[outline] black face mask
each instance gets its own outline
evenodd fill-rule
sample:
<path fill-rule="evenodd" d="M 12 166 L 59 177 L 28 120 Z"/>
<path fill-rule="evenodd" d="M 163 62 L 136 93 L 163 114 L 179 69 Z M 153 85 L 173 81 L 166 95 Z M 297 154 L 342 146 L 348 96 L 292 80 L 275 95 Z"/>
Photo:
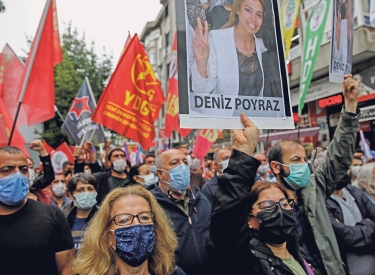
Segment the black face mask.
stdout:
<path fill-rule="evenodd" d="M 258 234 L 268 243 L 275 244 L 280 244 L 284 243 L 287 239 L 289 234 L 295 229 L 295 223 L 293 210 L 283 210 L 277 205 L 275 209 L 271 212 L 267 212 L 263 211 L 257 213 L 257 217 L 260 223 L 259 230 Z"/>

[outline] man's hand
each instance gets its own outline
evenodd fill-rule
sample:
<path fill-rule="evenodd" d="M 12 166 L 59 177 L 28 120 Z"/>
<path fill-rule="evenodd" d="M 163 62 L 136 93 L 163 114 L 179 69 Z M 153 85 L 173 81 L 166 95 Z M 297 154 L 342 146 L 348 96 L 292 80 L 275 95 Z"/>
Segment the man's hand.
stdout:
<path fill-rule="evenodd" d="M 29 147 L 31 150 L 38 151 L 40 155 L 41 156 L 43 157 L 48 155 L 48 154 L 43 144 L 40 140 L 35 140 L 31 142 L 30 141 Z"/>
<path fill-rule="evenodd" d="M 84 149 L 82 147 L 78 146 L 76 146 L 74 150 L 74 153 L 73 154 L 75 158 L 77 161 L 77 163 L 82 163 L 84 158 Z"/>
<path fill-rule="evenodd" d="M 355 114 L 357 109 L 359 92 L 359 83 L 353 79 L 351 74 L 348 74 L 344 76 L 344 81 L 342 87 L 344 97 L 345 101 L 345 111 Z"/>
<path fill-rule="evenodd" d="M 95 163 L 96 161 L 96 155 L 93 150 L 93 146 L 92 142 L 85 142 L 83 146 L 83 150 L 84 149 L 86 153 L 88 153 L 90 161 L 90 163 Z"/>
<path fill-rule="evenodd" d="M 252 156 L 255 150 L 258 141 L 259 133 L 257 126 L 248 118 L 246 117 L 245 113 L 241 113 L 241 120 L 244 125 L 245 125 L 245 129 L 241 130 L 232 130 L 232 136 L 234 147 L 234 149 L 238 150 Z"/>

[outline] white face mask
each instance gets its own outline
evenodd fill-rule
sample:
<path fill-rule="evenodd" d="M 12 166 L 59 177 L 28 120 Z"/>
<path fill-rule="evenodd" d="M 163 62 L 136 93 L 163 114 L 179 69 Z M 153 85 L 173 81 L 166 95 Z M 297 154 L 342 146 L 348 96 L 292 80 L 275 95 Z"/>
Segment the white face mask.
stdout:
<path fill-rule="evenodd" d="M 28 168 L 29 176 L 29 180 L 30 186 L 31 188 L 34 183 L 35 178 L 36 180 L 36 174 L 34 170 L 35 169 L 32 169 Z"/>
<path fill-rule="evenodd" d="M 352 175 L 355 175 L 353 176 L 357 177 L 360 170 L 361 170 L 361 166 L 351 166 L 350 170 L 351 170 Z"/>
<path fill-rule="evenodd" d="M 367 190 L 370 194 L 375 195 L 375 190 L 368 187 Z M 375 182 L 369 185 L 371 185 L 371 186 L 375 188 Z"/>
<path fill-rule="evenodd" d="M 86 169 L 85 168 L 84 173 L 87 174 L 91 175 L 91 170 L 90 169 Z"/>
<path fill-rule="evenodd" d="M 155 175 L 152 173 L 145 176 L 141 176 L 139 175 L 136 177 L 143 178 L 144 180 L 144 182 L 142 184 L 146 187 L 147 187 L 153 184 L 155 179 Z"/>
<path fill-rule="evenodd" d="M 266 174 L 268 169 L 268 165 L 266 164 L 264 165 L 260 165 L 257 171 L 259 173 L 257 174 L 264 175 Z"/>
<path fill-rule="evenodd" d="M 222 172 L 227 168 L 229 163 L 229 159 L 225 160 L 221 162 L 218 162 L 218 164 L 222 165 L 222 167 L 221 172 Z"/>
<path fill-rule="evenodd" d="M 57 197 L 62 197 L 65 193 L 66 189 L 66 185 L 64 183 L 60 182 L 56 184 L 55 183 L 52 187 L 52 190 L 53 194 Z"/>
<path fill-rule="evenodd" d="M 112 165 L 113 166 L 113 170 L 119 173 L 121 173 L 125 171 L 127 165 L 125 160 L 123 159 L 118 159 L 114 161 Z"/>

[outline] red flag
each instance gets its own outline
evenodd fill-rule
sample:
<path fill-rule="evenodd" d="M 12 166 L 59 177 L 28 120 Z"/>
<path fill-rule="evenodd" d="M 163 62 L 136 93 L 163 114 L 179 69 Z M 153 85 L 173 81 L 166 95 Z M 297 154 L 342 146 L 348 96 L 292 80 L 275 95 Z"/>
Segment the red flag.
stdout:
<path fill-rule="evenodd" d="M 175 32 L 173 48 L 172 49 L 172 57 L 170 65 L 169 77 L 168 88 L 168 93 L 166 113 L 165 120 L 165 129 L 164 133 L 167 138 L 170 138 L 172 131 L 177 130 L 180 135 L 185 138 L 191 131 L 191 129 L 181 129 L 179 126 L 179 109 L 178 86 L 178 82 L 177 59 L 177 36 Z"/>
<path fill-rule="evenodd" d="M 222 130 L 214 129 L 200 129 L 197 134 L 197 136 L 194 148 L 193 153 L 197 158 L 202 160 L 205 156 L 211 147 L 215 142 L 221 134 Z"/>
<path fill-rule="evenodd" d="M 30 51 L 22 77 L 18 99 L 22 101 L 23 107 L 27 114 L 27 122 L 28 126 L 45 121 L 54 117 L 55 113 L 54 108 L 55 99 L 54 88 L 54 66 L 62 61 L 62 50 L 60 43 L 57 15 L 55 0 L 47 0 L 46 6 Z M 24 88 L 24 98 L 22 98 L 22 91 Z"/>
<path fill-rule="evenodd" d="M 54 151 L 50 152 L 51 160 L 52 165 L 55 173 L 62 173 L 62 166 L 65 161 L 69 161 L 73 163 L 75 159 L 68 145 L 65 142 L 60 145 Z"/>
<path fill-rule="evenodd" d="M 7 43 L 3 49 L 2 54 L 3 57 L 1 62 L 0 60 L 0 97 L 2 97 L 5 105 L 11 117 L 15 118 L 16 113 L 18 105 L 18 90 L 21 78 L 24 68 L 24 64 L 13 51 Z M 18 116 L 17 123 L 18 126 L 27 124 L 27 118 L 25 113 L 22 107 L 21 108 Z"/>
<path fill-rule="evenodd" d="M 145 150 L 149 148 L 153 141 L 155 135 L 154 126 L 154 122 L 157 120 L 158 114 L 165 100 L 159 81 L 156 78 L 146 53 L 136 34 L 129 45 L 125 53 L 121 58 L 107 86 L 101 96 L 97 106 L 92 116 L 92 120 L 107 127 L 120 134 L 140 143 Z"/>
<path fill-rule="evenodd" d="M 48 154 L 51 154 L 54 150 L 44 139 L 42 142 Z"/>
<path fill-rule="evenodd" d="M 129 33 L 126 41 L 122 52 L 120 58 L 120 60 L 123 54 L 124 54 L 130 43 L 132 39 L 130 35 L 130 33 Z"/>

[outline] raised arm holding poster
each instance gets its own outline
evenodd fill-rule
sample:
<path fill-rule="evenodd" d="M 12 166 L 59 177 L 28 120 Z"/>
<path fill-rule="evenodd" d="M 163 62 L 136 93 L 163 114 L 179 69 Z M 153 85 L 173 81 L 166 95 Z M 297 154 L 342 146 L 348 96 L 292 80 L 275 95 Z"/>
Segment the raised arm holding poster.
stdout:
<path fill-rule="evenodd" d="M 344 75 L 351 73 L 352 64 L 353 46 L 354 24 L 354 7 L 353 0 L 333 0 L 333 25 L 332 23 L 333 29 L 331 39 L 331 51 L 330 74 L 329 76 L 330 82 L 343 83 Z"/>
<path fill-rule="evenodd" d="M 243 111 L 260 128 L 272 128 L 276 129 L 289 128 L 295 128 L 291 115 L 291 110 L 288 80 L 286 70 L 284 48 L 280 27 L 278 8 L 276 0 L 234 0 L 228 20 L 221 29 L 209 30 L 208 24 L 200 11 L 203 7 L 198 4 L 194 5 L 186 5 L 192 0 L 176 1 L 177 15 L 179 78 L 180 117 L 181 127 L 192 128 L 224 128 L 233 129 L 243 127 L 238 118 Z"/>

